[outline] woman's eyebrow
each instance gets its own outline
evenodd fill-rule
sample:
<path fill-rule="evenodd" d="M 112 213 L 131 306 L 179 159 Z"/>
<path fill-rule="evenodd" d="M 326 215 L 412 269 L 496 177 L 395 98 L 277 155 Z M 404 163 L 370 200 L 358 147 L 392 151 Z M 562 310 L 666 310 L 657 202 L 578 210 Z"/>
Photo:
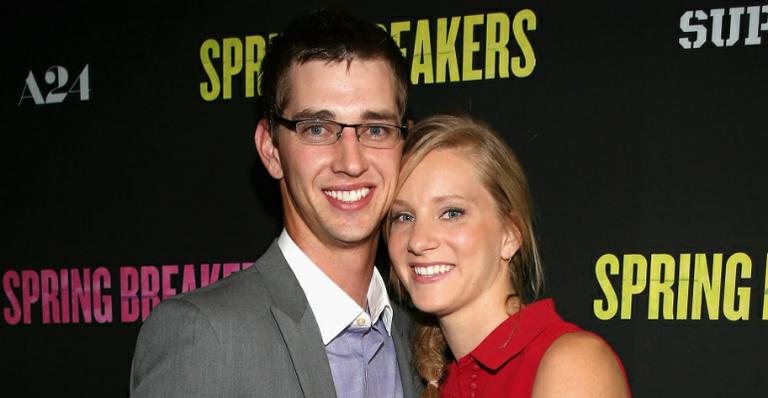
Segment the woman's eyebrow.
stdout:
<path fill-rule="evenodd" d="M 397 208 L 395 207 L 405 208 L 409 207 L 406 201 L 401 200 L 399 199 L 395 199 L 392 204 L 390 208 L 390 210 Z"/>

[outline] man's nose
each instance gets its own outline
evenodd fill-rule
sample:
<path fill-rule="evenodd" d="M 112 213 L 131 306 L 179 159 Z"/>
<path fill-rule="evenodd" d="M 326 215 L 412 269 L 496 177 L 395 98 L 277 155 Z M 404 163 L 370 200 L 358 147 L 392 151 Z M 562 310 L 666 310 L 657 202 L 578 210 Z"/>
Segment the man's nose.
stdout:
<path fill-rule="evenodd" d="M 351 176 L 359 176 L 367 170 L 368 166 L 364 147 L 360 144 L 354 127 L 344 127 L 340 133 L 340 137 L 335 144 L 336 154 L 332 166 L 333 171 L 347 174 Z"/>

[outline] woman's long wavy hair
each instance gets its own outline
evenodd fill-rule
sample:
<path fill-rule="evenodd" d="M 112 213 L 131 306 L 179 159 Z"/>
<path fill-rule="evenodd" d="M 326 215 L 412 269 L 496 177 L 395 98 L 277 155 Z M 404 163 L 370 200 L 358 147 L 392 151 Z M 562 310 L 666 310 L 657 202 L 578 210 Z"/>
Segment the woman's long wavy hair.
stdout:
<path fill-rule="evenodd" d="M 533 228 L 531 207 L 532 203 L 526 178 L 517 157 L 509 146 L 489 125 L 465 115 L 445 115 L 431 116 L 415 124 L 406 138 L 397 189 L 398 193 L 403 184 L 426 155 L 436 150 L 460 150 L 472 163 L 477 177 L 493 197 L 500 218 L 514 225 L 520 232 L 521 246 L 509 263 L 511 280 L 516 295 L 526 304 L 538 298 L 543 288 L 543 271 Z M 427 314 L 419 314 L 414 339 L 414 361 L 417 370 L 427 383 L 423 397 L 437 397 L 439 384 L 443 378 L 447 362 L 451 357 L 443 334 L 434 316 Z M 407 300 L 407 294 L 395 271 L 390 273 L 390 281 L 397 297 Z M 390 230 L 390 220 L 384 223 L 384 238 L 388 242 Z"/>

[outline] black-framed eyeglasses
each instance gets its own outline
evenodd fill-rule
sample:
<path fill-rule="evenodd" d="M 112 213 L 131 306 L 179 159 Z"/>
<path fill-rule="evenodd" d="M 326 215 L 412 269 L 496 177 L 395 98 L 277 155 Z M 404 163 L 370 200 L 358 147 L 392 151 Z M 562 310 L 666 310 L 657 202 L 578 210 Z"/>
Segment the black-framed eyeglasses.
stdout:
<path fill-rule="evenodd" d="M 381 149 L 388 149 L 396 146 L 407 131 L 407 127 L 381 123 L 344 124 L 335 121 L 315 118 L 298 120 L 290 120 L 274 114 L 273 120 L 285 125 L 295 132 L 300 142 L 309 145 L 330 145 L 336 143 L 340 138 L 344 128 L 351 127 L 355 129 L 355 133 L 359 143 L 367 147 Z"/>

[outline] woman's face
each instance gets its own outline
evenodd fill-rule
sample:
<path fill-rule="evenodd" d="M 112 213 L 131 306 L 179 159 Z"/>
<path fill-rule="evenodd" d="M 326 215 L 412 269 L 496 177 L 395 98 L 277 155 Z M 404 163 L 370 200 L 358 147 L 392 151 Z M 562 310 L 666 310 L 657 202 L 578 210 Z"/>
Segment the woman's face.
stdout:
<path fill-rule="evenodd" d="M 507 296 L 512 293 L 508 264 L 503 258 L 510 258 L 520 247 L 514 233 L 503 224 L 492 195 L 480 181 L 466 151 L 454 149 L 441 149 L 429 153 L 406 180 L 396 198 L 390 213 L 389 253 L 395 271 L 409 293 L 414 304 L 422 311 L 444 317 L 468 311 L 490 311 L 489 306 L 504 305 Z"/>

